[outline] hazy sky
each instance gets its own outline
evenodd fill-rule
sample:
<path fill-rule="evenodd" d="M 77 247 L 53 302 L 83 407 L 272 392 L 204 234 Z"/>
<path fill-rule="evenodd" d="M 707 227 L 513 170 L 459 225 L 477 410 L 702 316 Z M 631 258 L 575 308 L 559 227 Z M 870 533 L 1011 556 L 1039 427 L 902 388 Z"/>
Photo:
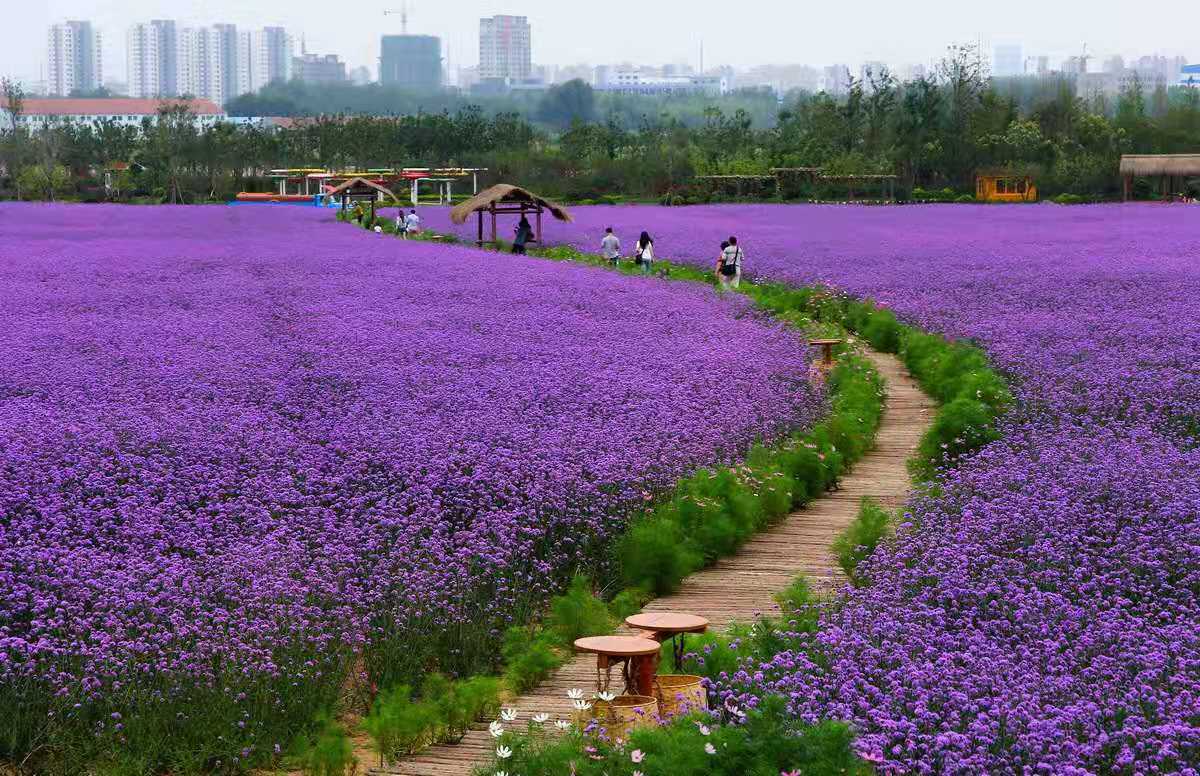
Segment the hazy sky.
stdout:
<path fill-rule="evenodd" d="M 1058 57 L 1088 49 L 1096 54 L 1181 54 L 1200 60 L 1200 41 L 1194 24 L 1169 24 L 1163 4 L 1142 7 L 1124 0 L 851 0 L 597 0 L 410 0 L 410 31 L 443 36 L 453 66 L 477 64 L 478 17 L 498 13 L 524 14 L 531 19 L 535 63 L 697 62 L 700 41 L 704 40 L 707 64 L 753 65 L 766 63 L 857 64 L 867 59 L 897 64 L 930 62 L 953 41 L 1021 42 L 1028 54 L 1043 53 Z M 133 22 L 165 17 L 198 24 L 228 22 L 254 27 L 277 23 L 306 36 L 310 52 L 340 54 L 352 66 L 376 63 L 379 34 L 400 31 L 399 16 L 384 16 L 383 10 L 400 8 L 398 0 L 0 0 L 0 73 L 36 79 L 45 61 L 47 25 L 70 18 L 92 19 L 104 33 L 106 78 L 125 79 L 124 29 Z"/>

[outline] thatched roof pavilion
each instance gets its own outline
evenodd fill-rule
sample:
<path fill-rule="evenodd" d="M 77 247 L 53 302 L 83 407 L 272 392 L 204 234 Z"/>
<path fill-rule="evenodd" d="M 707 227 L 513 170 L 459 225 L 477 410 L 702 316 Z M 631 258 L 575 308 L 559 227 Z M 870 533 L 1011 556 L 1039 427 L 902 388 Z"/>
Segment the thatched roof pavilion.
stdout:
<path fill-rule="evenodd" d="M 536 213 L 536 225 L 534 241 L 542 243 L 542 213 L 548 212 L 559 221 L 569 222 L 573 220 L 570 214 L 565 208 L 526 189 L 508 184 L 497 184 L 453 208 L 451 212 L 451 222 L 461 225 L 466 222 L 473 212 L 478 215 L 478 243 L 483 244 L 484 224 L 484 213 L 491 214 L 491 232 L 492 242 L 497 242 L 497 215 L 513 214 L 524 216 L 528 213 Z"/>
<path fill-rule="evenodd" d="M 341 198 L 342 209 L 345 209 L 349 201 L 377 201 L 381 202 L 390 199 L 399 205 L 400 201 L 392 191 L 381 185 L 361 177 L 356 177 L 346 181 L 330 191 L 325 195 L 327 199 Z"/>
<path fill-rule="evenodd" d="M 1163 155 L 1123 155 L 1120 164 L 1120 172 L 1124 180 L 1124 196 L 1126 200 L 1130 198 L 1134 177 L 1157 177 L 1161 179 L 1162 194 L 1169 194 L 1176 178 L 1200 177 L 1200 154 L 1165 154 Z"/>

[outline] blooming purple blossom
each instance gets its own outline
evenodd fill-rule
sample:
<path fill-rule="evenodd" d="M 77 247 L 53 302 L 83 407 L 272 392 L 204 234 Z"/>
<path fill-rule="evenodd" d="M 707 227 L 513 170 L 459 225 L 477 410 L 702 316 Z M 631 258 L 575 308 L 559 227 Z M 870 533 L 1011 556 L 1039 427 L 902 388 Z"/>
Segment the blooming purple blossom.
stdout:
<path fill-rule="evenodd" d="M 623 235 L 649 229 L 659 256 L 711 268 L 719 239 L 733 232 L 741 238 L 749 274 L 803 284 L 820 282 L 882 302 L 904 319 L 927 329 L 978 341 L 1013 383 L 1019 403 L 1003 421 L 1004 438 L 945 473 L 944 489 L 916 497 L 895 542 L 881 548 L 860 570 L 871 586 L 847 591 L 843 605 L 829 611 L 815 645 L 804 641 L 762 666 L 750 666 L 717 689 L 725 703 L 751 708 L 764 693 L 782 694 L 801 719 L 849 719 L 859 728 L 858 750 L 886 773 L 1197 773 L 1200 761 L 1200 454 L 1196 445 L 1200 416 L 1200 224 L 1196 208 L 1134 205 L 1079 208 L 938 206 L 895 208 L 731 206 L 673 209 L 638 207 L 575 209 L 575 227 L 550 226 L 550 236 L 590 250 L 607 224 Z"/>
<path fill-rule="evenodd" d="M 467 666 L 464 646 L 449 636 L 473 630 L 492 642 L 513 619 L 546 599 L 576 567 L 602 562 L 605 547 L 646 500 L 698 466 L 735 457 L 753 441 L 809 425 L 823 412 L 823 398 L 806 386 L 806 347 L 793 333 L 754 314 L 745 300 L 725 299 L 703 288 L 629 279 L 602 271 L 376 236 L 332 223 L 330 213 L 296 208 L 139 208 L 6 205 L 0 210 L 0 621 L 0 723 L 33 724 L 10 716 L 66 709 L 74 718 L 150 714 L 161 704 L 179 724 L 218 705 L 187 702 L 193 690 L 219 696 L 232 715 L 224 728 L 228 758 L 277 738 L 254 738 L 266 718 L 304 710 L 309 688 L 340 685 L 356 653 L 377 669 L 426 644 L 450 644 L 440 659 Z"/>

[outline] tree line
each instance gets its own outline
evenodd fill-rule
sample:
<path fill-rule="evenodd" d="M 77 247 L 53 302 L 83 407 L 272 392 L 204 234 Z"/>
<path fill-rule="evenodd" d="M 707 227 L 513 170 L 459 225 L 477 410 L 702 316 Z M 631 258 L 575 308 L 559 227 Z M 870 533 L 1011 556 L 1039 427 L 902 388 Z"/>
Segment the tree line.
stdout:
<path fill-rule="evenodd" d="M 0 159 L 6 172 L 0 190 L 27 198 L 113 196 L 98 190 L 103 169 L 114 161 L 130 162 L 131 169 L 118 175 L 120 195 L 183 202 L 229 199 L 238 191 L 267 191 L 266 170 L 290 167 L 346 168 L 461 166 L 490 168 L 485 180 L 509 180 L 570 201 L 622 198 L 694 200 L 714 195 L 694 182 L 699 175 L 762 175 L 777 167 L 819 167 L 832 174 L 896 174 L 903 194 L 915 188 L 970 194 L 978 171 L 996 169 L 1035 176 L 1043 193 L 1112 198 L 1119 193 L 1118 162 L 1122 153 L 1180 153 L 1200 150 L 1200 89 L 1147 89 L 1134 77 L 1116 97 L 1078 95 L 1072 79 L 991 79 L 975 49 L 955 46 L 929 76 L 902 83 L 886 70 L 850 81 L 843 95 L 795 93 L 779 104 L 770 123 L 762 121 L 745 108 L 708 104 L 697 117 L 648 110 L 635 117 L 604 102 L 583 82 L 565 84 L 540 95 L 532 111 L 493 110 L 471 103 L 383 116 L 341 110 L 298 118 L 280 127 L 228 123 L 198 130 L 183 104 L 163 106 L 159 117 L 132 128 L 108 121 L 85 125 L 54 122 L 34 129 L 9 126 L 0 133 Z M 21 105 L 19 89 L 6 83 L 8 112 Z M 812 191 L 784 191 L 785 196 L 813 196 Z M 1193 194 L 1200 194 L 1200 181 L 1192 181 Z"/>

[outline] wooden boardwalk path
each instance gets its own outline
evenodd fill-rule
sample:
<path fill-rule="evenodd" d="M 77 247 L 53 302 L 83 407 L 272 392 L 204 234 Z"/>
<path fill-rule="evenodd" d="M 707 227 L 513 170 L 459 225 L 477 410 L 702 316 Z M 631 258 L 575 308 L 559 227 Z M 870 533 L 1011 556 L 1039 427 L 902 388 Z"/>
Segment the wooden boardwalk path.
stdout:
<path fill-rule="evenodd" d="M 818 499 L 777 526 L 752 538 L 738 554 L 688 578 L 677 593 L 648 603 L 646 611 L 677 611 L 705 616 L 718 629 L 735 622 L 752 622 L 759 613 L 770 613 L 776 605 L 773 596 L 787 587 L 798 574 L 805 574 L 819 591 L 844 583 L 844 577 L 829 549 L 834 540 L 856 516 L 863 497 L 874 498 L 890 509 L 904 505 L 911 487 L 906 465 L 933 418 L 935 406 L 894 356 L 875 353 L 868 354 L 887 382 L 886 406 L 876 445 L 842 480 L 840 489 Z M 396 774 L 404 776 L 467 776 L 475 766 L 487 763 L 495 745 L 491 736 L 481 725 L 458 744 L 436 746 L 393 767 L 371 768 L 379 760 L 362 738 L 356 741 L 360 765 L 370 774 Z M 569 662 L 535 690 L 507 705 L 517 708 L 527 720 L 530 713 L 544 712 L 563 719 L 570 719 L 570 705 L 565 692 L 572 687 L 590 691 L 595 687 L 595 656 L 582 655 Z"/>

